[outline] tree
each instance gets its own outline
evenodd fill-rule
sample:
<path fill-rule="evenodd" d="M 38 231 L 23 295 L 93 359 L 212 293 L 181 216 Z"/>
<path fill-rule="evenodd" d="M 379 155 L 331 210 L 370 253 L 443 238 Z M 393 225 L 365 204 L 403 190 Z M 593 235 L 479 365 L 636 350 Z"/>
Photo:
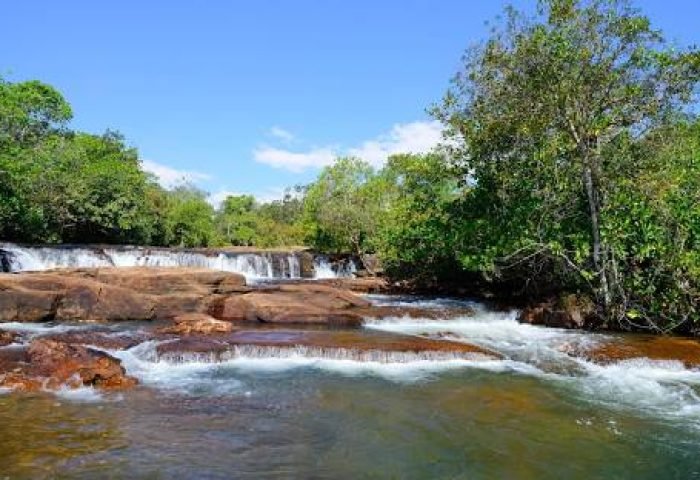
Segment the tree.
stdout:
<path fill-rule="evenodd" d="M 181 186 L 169 191 L 167 213 L 165 217 L 166 229 L 166 244 L 183 247 L 195 247 L 210 246 L 216 242 L 213 207 L 207 202 L 205 193 L 191 186 Z"/>
<path fill-rule="evenodd" d="M 508 235 L 481 252 L 467 251 L 461 260 L 468 267 L 491 265 L 493 271 L 525 267 L 532 279 L 541 273 L 590 286 L 606 317 L 624 317 L 620 302 L 624 287 L 619 280 L 619 258 L 612 250 L 605 217 L 611 196 L 627 173 L 636 170 L 635 157 L 625 154 L 626 146 L 642 140 L 648 132 L 669 121 L 690 101 L 700 73 L 700 55 L 696 49 L 682 51 L 667 47 L 660 32 L 651 28 L 649 20 L 622 0 L 548 0 L 539 2 L 538 16 L 534 20 L 508 8 L 504 25 L 484 44 L 471 49 L 464 58 L 464 65 L 435 115 L 450 127 L 450 133 L 457 143 L 456 164 L 477 183 L 467 202 L 482 211 L 471 210 L 475 225 L 486 226 L 490 236 Z M 467 237 L 478 234 L 469 226 Z"/>
<path fill-rule="evenodd" d="M 389 157 L 387 164 L 377 176 L 380 180 L 384 207 L 380 217 L 378 233 L 373 241 L 386 272 L 394 278 L 407 278 L 425 284 L 433 284 L 451 279 L 461 271 L 456 258 L 454 205 L 462 193 L 457 177 L 441 153 L 433 153 L 422 155 L 401 154 Z"/>
<path fill-rule="evenodd" d="M 380 212 L 377 192 L 372 181 L 376 173 L 369 164 L 357 158 L 347 157 L 337 159 L 333 165 L 324 168 L 317 180 L 308 187 L 304 205 L 304 222 L 307 233 L 307 239 L 316 249 L 338 252 L 352 252 L 358 254 L 365 253 L 369 248 L 368 239 L 374 235 L 377 228 Z"/>

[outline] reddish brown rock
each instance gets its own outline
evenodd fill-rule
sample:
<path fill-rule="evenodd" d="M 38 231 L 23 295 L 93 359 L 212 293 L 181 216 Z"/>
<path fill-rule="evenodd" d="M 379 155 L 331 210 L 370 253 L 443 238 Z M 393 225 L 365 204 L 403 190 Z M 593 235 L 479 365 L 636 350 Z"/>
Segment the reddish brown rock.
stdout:
<path fill-rule="evenodd" d="M 285 285 L 268 285 L 246 287 L 244 278 L 237 274 L 199 269 L 167 268 L 104 268 L 67 270 L 14 274 L 0 274 L 0 321 L 110 321 L 172 319 L 182 314 L 207 313 L 220 320 L 291 324 L 319 324 L 357 326 L 362 322 L 363 309 L 370 308 L 370 303 L 348 291 L 309 282 Z"/>
<path fill-rule="evenodd" d="M 587 358 L 595 362 L 604 364 L 637 358 L 647 358 L 653 360 L 675 360 L 683 362 L 686 367 L 691 368 L 700 367 L 700 340 L 691 338 L 656 336 L 637 334 L 618 335 L 612 340 L 595 345 L 585 350 L 572 350 L 567 353 Z"/>
<path fill-rule="evenodd" d="M 370 306 L 369 302 L 349 292 L 324 285 L 309 283 L 264 286 L 239 296 L 229 296 L 213 302 L 209 309 L 209 313 L 216 318 L 228 321 L 241 321 L 288 324 L 322 324 L 342 326 L 358 326 L 363 322 L 359 310 Z"/>
<path fill-rule="evenodd" d="M 198 313 L 193 313 L 176 316 L 173 320 L 175 325 L 161 329 L 161 333 L 168 333 L 181 335 L 200 334 L 205 334 L 227 333 L 233 331 L 233 325 L 229 322 L 218 320 L 206 314 Z"/>
<path fill-rule="evenodd" d="M 211 301 L 223 295 L 239 294 L 250 290 L 245 284 L 245 278 L 238 274 L 200 269 L 163 268 L 107 268 L 64 270 L 15 274 L 0 274 L 0 321 L 38 322 L 45 321 L 102 321 L 147 320 L 162 318 L 171 318 L 179 314 L 206 311 Z"/>
<path fill-rule="evenodd" d="M 473 354 L 490 358 L 501 358 L 500 354 L 471 344 L 413 336 L 381 332 L 369 332 L 362 330 L 291 330 L 277 329 L 265 330 L 240 330 L 230 334 L 212 337 L 192 336 L 161 344 L 157 347 L 159 355 L 174 356 L 190 353 L 219 355 L 231 350 L 235 347 L 258 347 L 295 348 L 302 347 L 315 349 L 320 353 L 330 357 L 339 352 L 351 358 L 355 355 L 360 355 L 373 352 L 381 354 L 402 353 L 454 354 L 459 357 L 469 358 Z"/>
<path fill-rule="evenodd" d="M 139 331 L 122 332 L 118 333 L 100 331 L 70 331 L 66 332 L 44 335 L 42 339 L 77 345 L 91 346 L 111 350 L 124 350 L 135 346 L 144 341 L 151 339 L 154 335 Z"/>
<path fill-rule="evenodd" d="M 82 386 L 92 386 L 100 388 L 127 388 L 136 385 L 136 380 L 126 375 L 120 361 L 103 352 L 81 346 L 43 339 L 37 339 L 32 342 L 28 348 L 16 349 L 8 355 L 15 356 L 9 359 L 6 353 L 4 360 L 0 360 L 0 386 L 26 391 L 32 391 L 40 389 L 55 389 L 63 387 L 76 388 Z"/>

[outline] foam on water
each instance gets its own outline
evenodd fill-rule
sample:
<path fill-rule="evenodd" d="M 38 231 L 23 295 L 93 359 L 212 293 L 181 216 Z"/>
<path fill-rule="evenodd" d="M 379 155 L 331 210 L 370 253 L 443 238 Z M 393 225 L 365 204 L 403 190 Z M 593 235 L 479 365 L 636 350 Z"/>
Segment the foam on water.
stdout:
<path fill-rule="evenodd" d="M 241 383 L 228 377 L 222 381 L 225 385 L 212 385 L 212 380 L 223 372 L 234 374 L 283 372 L 300 369 L 311 369 L 349 376 L 374 376 L 397 382 L 412 382 L 423 381 L 440 372 L 466 368 L 484 369 L 495 372 L 519 372 L 524 370 L 533 374 L 535 368 L 515 362 L 496 360 L 477 354 L 459 356 L 439 353 L 359 352 L 346 349 L 324 349 L 300 347 L 286 348 L 245 346 L 220 354 L 174 354 L 158 355 L 157 348 L 159 342 L 149 341 L 125 351 L 114 351 L 109 353 L 121 359 L 128 373 L 137 377 L 145 384 L 164 388 L 188 391 L 205 388 L 212 389 L 220 393 L 227 391 L 236 392 L 242 391 Z"/>
<path fill-rule="evenodd" d="M 0 330 L 5 330 L 32 335 L 39 335 L 61 333 L 78 330 L 84 330 L 95 329 L 94 325 L 77 325 L 63 324 L 41 323 L 6 322 L 0 322 Z"/>
<path fill-rule="evenodd" d="M 50 393 L 55 395 L 60 398 L 71 402 L 88 403 L 92 403 L 104 401 L 105 397 L 97 390 L 91 387 L 80 387 L 78 388 L 62 387 L 58 389 L 47 391 Z"/>
<path fill-rule="evenodd" d="M 668 418 L 680 418 L 700 428 L 700 370 L 687 368 L 679 361 L 656 361 L 648 359 L 634 359 L 603 365 L 570 356 L 566 353 L 573 346 L 584 349 L 592 344 L 606 341 L 606 335 L 584 333 L 522 324 L 516 321 L 516 312 L 500 313 L 477 310 L 476 315 L 443 320 L 406 318 L 367 319 L 364 328 L 414 335 L 440 336 L 483 346 L 504 354 L 509 361 L 536 367 L 531 370 L 521 369 L 521 373 L 532 374 L 572 390 L 584 401 L 602 403 L 612 408 L 630 409 Z"/>
<path fill-rule="evenodd" d="M 426 297 L 415 295 L 398 295 L 376 294 L 365 294 L 364 297 L 375 305 L 397 307 L 413 307 L 425 309 L 465 308 L 482 308 L 480 304 L 472 300 L 469 300 L 446 297 Z"/>

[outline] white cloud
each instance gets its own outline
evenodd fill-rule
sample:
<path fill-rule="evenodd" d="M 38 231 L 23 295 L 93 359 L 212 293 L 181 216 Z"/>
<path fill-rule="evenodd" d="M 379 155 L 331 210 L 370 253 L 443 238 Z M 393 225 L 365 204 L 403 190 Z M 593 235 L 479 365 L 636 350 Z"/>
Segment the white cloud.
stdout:
<path fill-rule="evenodd" d="M 253 154 L 255 161 L 272 166 L 276 168 L 283 168 L 295 172 L 300 172 L 308 168 L 315 167 L 320 167 L 332 164 L 336 156 L 336 152 L 331 148 L 328 147 L 313 149 L 306 152 L 294 152 L 287 150 L 267 146 L 263 146 L 254 150 Z"/>
<path fill-rule="evenodd" d="M 166 188 L 171 188 L 184 183 L 193 183 L 199 181 L 211 179 L 210 175 L 200 172 L 185 170 L 180 170 L 149 160 L 142 160 L 142 169 L 147 172 L 151 173 L 156 176 L 159 183 Z"/>
<path fill-rule="evenodd" d="M 389 133 L 380 136 L 374 139 L 363 142 L 359 147 L 349 149 L 348 154 L 361 158 L 374 166 L 382 166 L 389 156 L 401 153 L 411 153 L 418 154 L 428 152 L 438 145 L 442 137 L 442 127 L 438 121 L 424 122 L 419 121 L 410 123 L 394 125 Z"/>
<path fill-rule="evenodd" d="M 273 126 L 270 130 L 269 134 L 285 142 L 290 142 L 295 139 L 295 135 L 288 131 L 282 128 L 277 126 Z"/>
<path fill-rule="evenodd" d="M 382 166 L 389 156 L 400 153 L 425 153 L 431 150 L 439 144 L 442 138 L 442 129 L 440 123 L 436 121 L 417 121 L 409 123 L 394 125 L 390 131 L 374 138 L 363 142 L 359 146 L 343 149 L 329 146 L 315 148 L 302 152 L 296 152 L 286 149 L 263 146 L 254 150 L 253 154 L 256 161 L 278 168 L 282 168 L 295 172 L 300 172 L 309 168 L 318 168 L 332 164 L 337 156 L 348 155 L 360 157 L 374 166 Z"/>

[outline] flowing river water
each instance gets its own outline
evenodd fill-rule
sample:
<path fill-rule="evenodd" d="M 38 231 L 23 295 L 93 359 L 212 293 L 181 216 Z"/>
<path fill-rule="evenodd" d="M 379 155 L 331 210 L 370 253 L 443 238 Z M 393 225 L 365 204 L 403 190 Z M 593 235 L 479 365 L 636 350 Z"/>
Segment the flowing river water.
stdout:
<path fill-rule="evenodd" d="M 147 340 L 128 349 L 110 351 L 140 383 L 135 389 L 118 392 L 99 392 L 89 388 L 32 394 L 0 391 L 0 478 L 194 478 L 351 479 L 374 478 L 419 479 L 592 479 L 700 479 L 700 369 L 679 358 L 655 359 L 640 357 L 599 362 L 579 353 L 616 341 L 645 341 L 645 337 L 577 332 L 519 324 L 515 312 L 495 311 L 470 300 L 408 296 L 368 295 L 373 304 L 431 313 L 366 320 L 358 334 L 369 340 L 395 334 L 469 343 L 501 354 L 500 359 L 415 353 L 303 347 L 278 348 L 260 347 L 243 348 L 224 358 L 204 355 L 158 356 L 158 340 Z M 127 322 L 109 325 L 0 324 L 0 329 L 21 332 L 25 342 L 38 336 L 74 330 L 100 329 L 115 337 L 152 326 Z M 14 265 L 70 266 L 96 258 L 93 252 L 14 250 Z M 268 277 L 266 260 L 225 258 L 228 266 L 249 268 L 249 276 Z M 150 264 L 157 257 L 107 251 L 110 263 L 127 257 L 129 264 Z M 158 262 L 209 262 L 201 256 L 157 259 Z M 297 276 L 293 261 L 286 261 L 285 276 Z M 323 277 L 335 274 L 327 265 L 319 265 Z M 458 315 L 440 315 L 444 311 L 464 311 Z"/>
<path fill-rule="evenodd" d="M 154 352 L 157 341 L 148 341 L 126 350 L 112 352 L 141 383 L 136 389 L 118 393 L 98 393 L 90 389 L 31 395 L 0 394 L 0 473 L 9 478 L 463 478 L 650 478 L 700 478 L 700 370 L 685 367 L 680 361 L 628 360 L 602 365 L 565 353 L 609 340 L 608 336 L 542 328 L 517 323 L 512 312 L 493 312 L 478 304 L 467 302 L 474 313 L 451 319 L 397 317 L 367 321 L 364 328 L 368 336 L 386 331 L 468 341 L 503 354 L 500 360 L 376 356 L 357 358 L 299 350 L 284 353 L 252 350 L 224 361 L 210 362 L 200 358 L 158 359 Z M 446 308 L 462 301 L 411 297 L 369 296 L 376 304 Z M 95 328 L 82 325 L 1 324 L 0 328 L 22 331 L 30 336 L 65 330 Z M 113 335 L 120 335 L 125 325 L 113 325 Z"/>

